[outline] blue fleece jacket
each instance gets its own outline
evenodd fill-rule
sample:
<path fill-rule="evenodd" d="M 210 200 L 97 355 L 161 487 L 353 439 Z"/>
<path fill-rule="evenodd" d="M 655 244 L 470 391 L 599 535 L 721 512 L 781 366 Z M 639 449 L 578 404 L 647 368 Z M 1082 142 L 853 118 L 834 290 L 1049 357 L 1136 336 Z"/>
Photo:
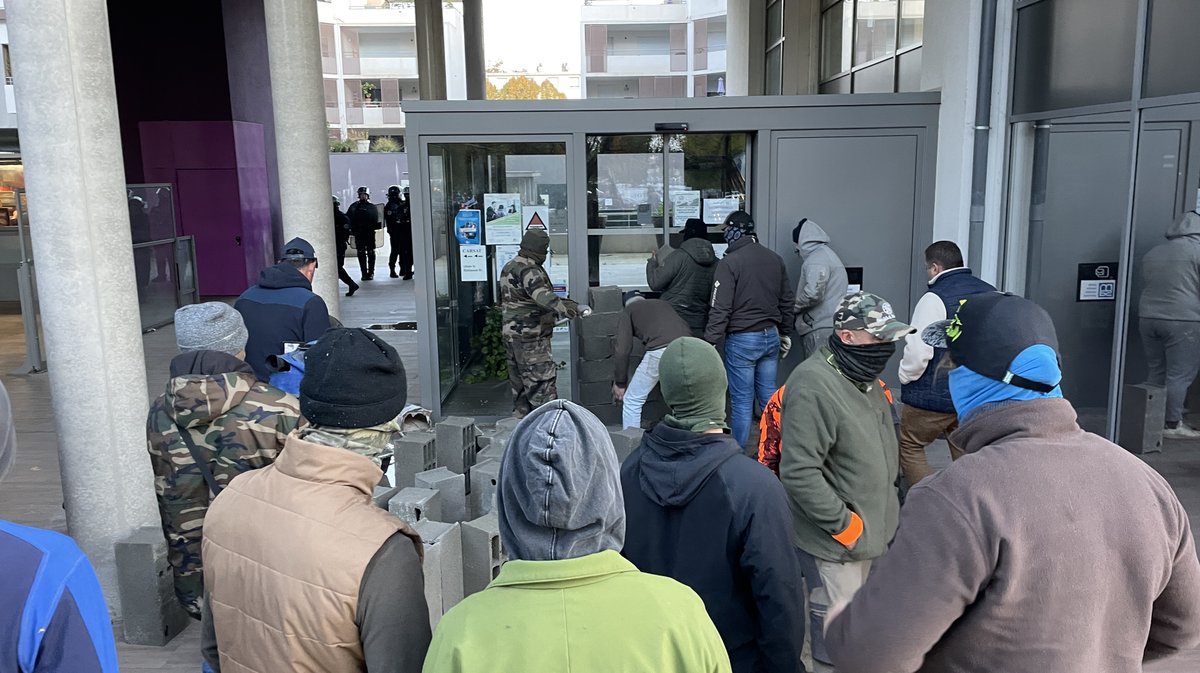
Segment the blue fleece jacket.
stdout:
<path fill-rule="evenodd" d="M 248 332 L 245 361 L 254 369 L 259 381 L 269 381 L 272 371 L 267 362 L 268 356 L 282 354 L 285 342 L 305 343 L 318 339 L 330 326 L 327 306 L 321 297 L 312 292 L 310 281 L 296 268 L 288 263 L 280 263 L 261 272 L 258 284 L 246 290 L 233 305 L 241 313 Z"/>
<path fill-rule="evenodd" d="M 70 537 L 53 532 L 0 521 L 0 564 L 4 577 L 0 582 L 0 670 L 24 673 L 118 673 L 118 661 L 109 613 L 97 578 L 88 560 Z"/>

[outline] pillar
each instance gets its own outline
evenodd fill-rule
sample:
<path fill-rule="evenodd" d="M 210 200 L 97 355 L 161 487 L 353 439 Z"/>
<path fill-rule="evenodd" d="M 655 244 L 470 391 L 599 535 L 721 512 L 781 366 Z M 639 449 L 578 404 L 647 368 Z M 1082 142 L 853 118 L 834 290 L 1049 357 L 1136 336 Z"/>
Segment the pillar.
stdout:
<path fill-rule="evenodd" d="M 762 35 L 758 35 L 756 40 L 751 38 L 750 0 L 728 0 L 726 26 L 727 35 L 726 70 L 726 96 L 749 96 L 750 56 L 750 48 L 762 50 Z"/>
<path fill-rule="evenodd" d="M 319 259 L 325 261 L 313 278 L 313 290 L 325 300 L 331 315 L 339 315 L 339 288 L 336 269 L 336 252 L 330 202 L 331 185 L 317 6 L 313 3 L 293 0 L 264 0 L 266 35 L 275 128 L 276 150 L 284 241 L 301 236 L 313 245 Z"/>
<path fill-rule="evenodd" d="M 422 100 L 446 100 L 446 61 L 444 47 L 442 0 L 416 0 L 415 5 L 416 34 L 418 57 L 419 95 Z"/>
<path fill-rule="evenodd" d="M 11 0 L 6 7 L 33 245 L 68 529 L 95 566 L 111 609 L 120 615 L 114 544 L 140 526 L 160 527 L 144 430 L 148 398 L 107 13 L 105 0 Z"/>
<path fill-rule="evenodd" d="M 486 67 L 485 62 L 482 0 L 463 0 L 463 27 L 465 54 L 467 100 L 486 100 Z"/>

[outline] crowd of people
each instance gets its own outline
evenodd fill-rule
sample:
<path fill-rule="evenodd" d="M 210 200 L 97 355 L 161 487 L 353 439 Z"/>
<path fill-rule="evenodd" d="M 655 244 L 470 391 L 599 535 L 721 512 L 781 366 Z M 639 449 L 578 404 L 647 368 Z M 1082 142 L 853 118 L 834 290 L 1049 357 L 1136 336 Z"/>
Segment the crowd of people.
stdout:
<path fill-rule="evenodd" d="M 556 321 L 587 315 L 589 308 L 556 296 L 543 267 L 549 237 L 531 229 L 500 278 L 516 425 L 501 458 L 494 507 L 506 561 L 487 588 L 460 601 L 431 630 L 424 590 L 422 540 L 407 523 L 373 504 L 407 404 L 407 374 L 396 351 L 367 330 L 336 327 L 310 285 L 317 263 L 311 244 L 296 238 L 233 306 L 209 302 L 179 309 L 170 382 L 149 410 L 147 442 L 178 601 L 201 623 L 203 671 L 451 672 L 512 670 L 765 671 L 1062 671 L 1132 673 L 1148 662 L 1200 645 L 1200 567 L 1185 510 L 1164 479 L 1126 450 L 1081 429 L 1062 391 L 1057 336 L 1051 316 L 1031 301 L 997 291 L 973 276 L 953 242 L 936 242 L 925 251 L 930 288 L 905 324 L 882 296 L 849 289 L 844 268 L 819 225 L 802 220 L 792 236 L 803 267 L 795 290 L 780 257 L 757 242 L 753 220 L 740 211 L 726 222 L 727 253 L 718 262 L 695 225 L 680 249 L 647 262 L 660 299 L 628 294 L 616 337 L 620 358 L 640 339 L 648 353 L 631 376 L 614 381 L 614 392 L 635 408 L 657 384 L 670 411 L 620 464 L 607 428 L 587 409 L 557 397 L 548 343 Z M 26 671 L 116 672 L 115 650 L 96 576 L 68 537 L 0 522 L 0 554 L 8 578 L 0 586 L 0 633 Z M 879 379 L 902 343 L 902 410 L 897 431 L 891 392 Z M 957 460 L 931 474 L 923 448 L 945 434 Z M 0 476 L 13 461 L 11 410 L 1 395 Z M 291 392 L 272 384 L 299 351 L 304 369 Z M 775 379 L 794 337 L 803 356 L 780 388 Z M 763 407 L 757 461 L 745 451 L 755 408 Z"/>
<path fill-rule="evenodd" d="M 339 197 L 333 196 L 333 218 L 337 256 L 339 280 L 348 286 L 347 296 L 353 296 L 360 286 L 344 268 L 345 255 L 353 240 L 353 246 L 357 254 L 362 281 L 374 280 L 376 256 L 376 232 L 385 229 L 390 243 L 389 265 L 390 277 L 413 280 L 414 254 L 409 188 L 393 185 L 387 189 L 387 200 L 382 209 L 383 219 L 381 223 L 379 207 L 370 201 L 370 189 L 364 186 L 357 189 L 357 200 L 342 211 Z"/>

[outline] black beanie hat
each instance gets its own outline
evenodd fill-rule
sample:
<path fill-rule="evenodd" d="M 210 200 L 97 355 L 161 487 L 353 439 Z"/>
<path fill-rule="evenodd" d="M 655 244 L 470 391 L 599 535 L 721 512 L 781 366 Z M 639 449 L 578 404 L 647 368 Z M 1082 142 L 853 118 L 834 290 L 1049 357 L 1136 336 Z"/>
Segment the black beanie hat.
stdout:
<path fill-rule="evenodd" d="M 401 413 L 407 402 L 407 378 L 402 362 L 396 350 L 367 330 L 359 328 L 334 328 L 329 330 L 305 353 L 305 372 L 300 387 L 300 408 L 302 415 L 315 425 L 342 428 L 365 428 L 379 425 L 395 418 Z"/>
<path fill-rule="evenodd" d="M 684 241 L 694 238 L 707 237 L 707 227 L 701 219 L 697 218 L 690 218 L 686 220 L 682 235 Z"/>

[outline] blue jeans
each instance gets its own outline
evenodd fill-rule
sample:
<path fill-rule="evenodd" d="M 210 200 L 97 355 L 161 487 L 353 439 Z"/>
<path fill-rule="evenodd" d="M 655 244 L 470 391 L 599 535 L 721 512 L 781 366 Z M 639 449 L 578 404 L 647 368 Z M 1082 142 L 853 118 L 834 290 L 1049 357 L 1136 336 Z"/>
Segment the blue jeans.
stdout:
<path fill-rule="evenodd" d="M 627 389 L 622 404 L 623 428 L 641 428 L 642 410 L 648 397 L 659 382 L 659 364 L 665 348 L 661 348 L 646 352 L 642 360 L 627 385 Z"/>
<path fill-rule="evenodd" d="M 725 366 L 727 374 L 731 405 L 731 416 L 730 423 L 732 434 L 739 446 L 745 448 L 753 413 L 754 400 L 757 395 L 760 405 L 765 405 L 777 389 L 777 372 L 780 344 L 778 331 L 774 328 L 758 331 L 727 335 L 725 346 Z"/>

